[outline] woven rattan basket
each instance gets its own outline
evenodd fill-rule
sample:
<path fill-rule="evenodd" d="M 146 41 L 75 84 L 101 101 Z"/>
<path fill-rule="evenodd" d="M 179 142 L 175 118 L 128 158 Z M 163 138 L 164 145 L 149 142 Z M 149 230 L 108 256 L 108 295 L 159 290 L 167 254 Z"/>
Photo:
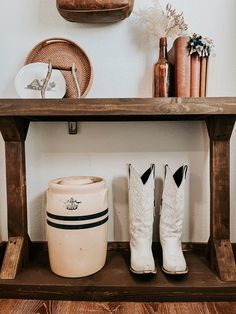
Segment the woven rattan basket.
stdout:
<path fill-rule="evenodd" d="M 77 69 L 77 76 L 80 87 L 82 97 L 85 97 L 88 93 L 91 87 L 93 79 L 93 71 L 91 63 L 86 53 L 75 43 L 67 39 L 61 38 L 51 38 L 43 41 L 36 45 L 31 51 L 25 60 L 25 64 L 37 62 L 41 62 L 48 63 L 50 59 L 53 66 L 58 67 L 71 67 L 74 61 Z M 64 76 L 66 81 L 67 89 L 65 97 L 68 98 L 76 98 L 77 96 L 76 87 L 71 73 L 67 71 L 61 71 Z"/>

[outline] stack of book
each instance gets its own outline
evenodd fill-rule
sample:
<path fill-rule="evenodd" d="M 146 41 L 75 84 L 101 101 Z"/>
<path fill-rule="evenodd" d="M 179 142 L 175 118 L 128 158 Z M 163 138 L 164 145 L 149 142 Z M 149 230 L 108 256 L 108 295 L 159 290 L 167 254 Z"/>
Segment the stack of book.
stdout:
<path fill-rule="evenodd" d="M 171 84 L 173 84 L 172 93 L 173 94 L 169 96 L 186 97 L 206 97 L 207 69 L 207 57 L 201 57 L 196 53 L 190 55 L 188 45 L 190 38 L 189 36 L 182 36 L 184 37 L 179 37 L 174 41 L 173 46 L 168 53 L 168 59 L 169 63 L 173 65 L 174 76 L 172 75 L 173 78 Z"/>

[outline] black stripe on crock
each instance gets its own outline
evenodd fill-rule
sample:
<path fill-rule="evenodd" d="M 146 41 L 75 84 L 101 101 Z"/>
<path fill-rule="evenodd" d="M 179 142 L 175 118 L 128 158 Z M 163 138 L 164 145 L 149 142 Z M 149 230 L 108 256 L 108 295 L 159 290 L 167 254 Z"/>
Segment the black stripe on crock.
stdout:
<path fill-rule="evenodd" d="M 104 224 L 107 222 L 109 217 L 107 216 L 106 218 L 100 221 L 99 221 L 93 223 L 77 225 L 69 225 L 59 224 L 52 222 L 48 220 L 47 219 L 47 224 L 50 226 L 58 229 L 71 230 L 87 229 L 92 228 L 103 225 Z"/>
<path fill-rule="evenodd" d="M 80 216 L 66 216 L 56 215 L 49 212 L 47 212 L 48 219 L 49 218 L 54 219 L 62 221 L 80 221 L 94 219 L 99 218 L 108 214 L 108 209 L 105 210 L 101 212 L 99 212 L 95 214 Z"/>

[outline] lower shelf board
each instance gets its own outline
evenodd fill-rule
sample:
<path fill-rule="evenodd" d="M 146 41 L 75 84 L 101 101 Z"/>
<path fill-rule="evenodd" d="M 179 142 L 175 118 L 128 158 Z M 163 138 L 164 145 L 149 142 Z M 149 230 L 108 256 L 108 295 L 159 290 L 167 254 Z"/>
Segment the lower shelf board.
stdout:
<path fill-rule="evenodd" d="M 199 251 L 189 251 L 185 252 L 186 259 L 190 273 L 186 277 L 174 278 L 164 275 L 160 268 L 160 255 L 157 259 L 158 267 L 157 275 L 150 277 L 142 277 L 132 274 L 129 269 L 129 251 L 126 249 L 112 246 L 108 251 L 107 261 L 105 267 L 97 273 L 88 277 L 76 279 L 63 278 L 56 275 L 51 272 L 49 264 L 47 251 L 44 249 L 38 249 L 36 254 L 30 261 L 29 265 L 24 267 L 14 280 L 0 280 L 0 297 L 5 298 L 48 299 L 53 299 L 91 301 L 140 301 L 144 302 L 159 301 L 236 301 L 236 282 L 223 282 L 211 271 L 203 254 Z"/>

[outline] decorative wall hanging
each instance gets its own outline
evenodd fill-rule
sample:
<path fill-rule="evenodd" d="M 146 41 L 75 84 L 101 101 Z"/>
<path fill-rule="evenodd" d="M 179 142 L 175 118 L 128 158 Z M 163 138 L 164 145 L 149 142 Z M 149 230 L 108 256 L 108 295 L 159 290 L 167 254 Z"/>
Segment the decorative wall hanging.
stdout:
<path fill-rule="evenodd" d="M 82 23 L 108 23 L 117 22 L 126 18 L 130 15 L 133 9 L 134 4 L 134 0 L 57 0 L 57 8 L 62 17 L 69 21 L 73 22 Z"/>
<path fill-rule="evenodd" d="M 35 63 L 40 62 L 48 64 L 48 72 L 46 76 L 46 80 L 42 92 L 42 98 L 45 98 L 45 93 L 48 87 L 50 77 L 55 69 L 61 71 L 66 81 L 66 91 L 65 98 L 76 98 L 85 97 L 88 93 L 91 87 L 93 79 L 93 71 L 91 63 L 87 55 L 80 46 L 70 40 L 62 38 L 50 38 L 52 39 L 47 39 L 41 42 L 34 47 L 25 60 L 25 64 Z M 77 122 L 68 122 L 69 134 L 77 134 Z"/>
<path fill-rule="evenodd" d="M 61 72 L 65 78 L 67 88 L 65 96 L 67 98 L 77 98 L 77 91 L 75 83 L 72 74 L 66 70 L 72 68 L 73 63 L 75 64 L 77 71 L 77 76 L 81 92 L 81 97 L 85 97 L 88 93 L 91 87 L 93 79 L 93 72 L 91 63 L 88 56 L 80 46 L 70 40 L 62 38 L 50 38 L 52 39 L 47 39 L 41 42 L 34 47 L 26 58 L 25 63 L 26 64 L 38 62 L 49 63 L 50 60 L 53 67 L 62 68 Z"/>

